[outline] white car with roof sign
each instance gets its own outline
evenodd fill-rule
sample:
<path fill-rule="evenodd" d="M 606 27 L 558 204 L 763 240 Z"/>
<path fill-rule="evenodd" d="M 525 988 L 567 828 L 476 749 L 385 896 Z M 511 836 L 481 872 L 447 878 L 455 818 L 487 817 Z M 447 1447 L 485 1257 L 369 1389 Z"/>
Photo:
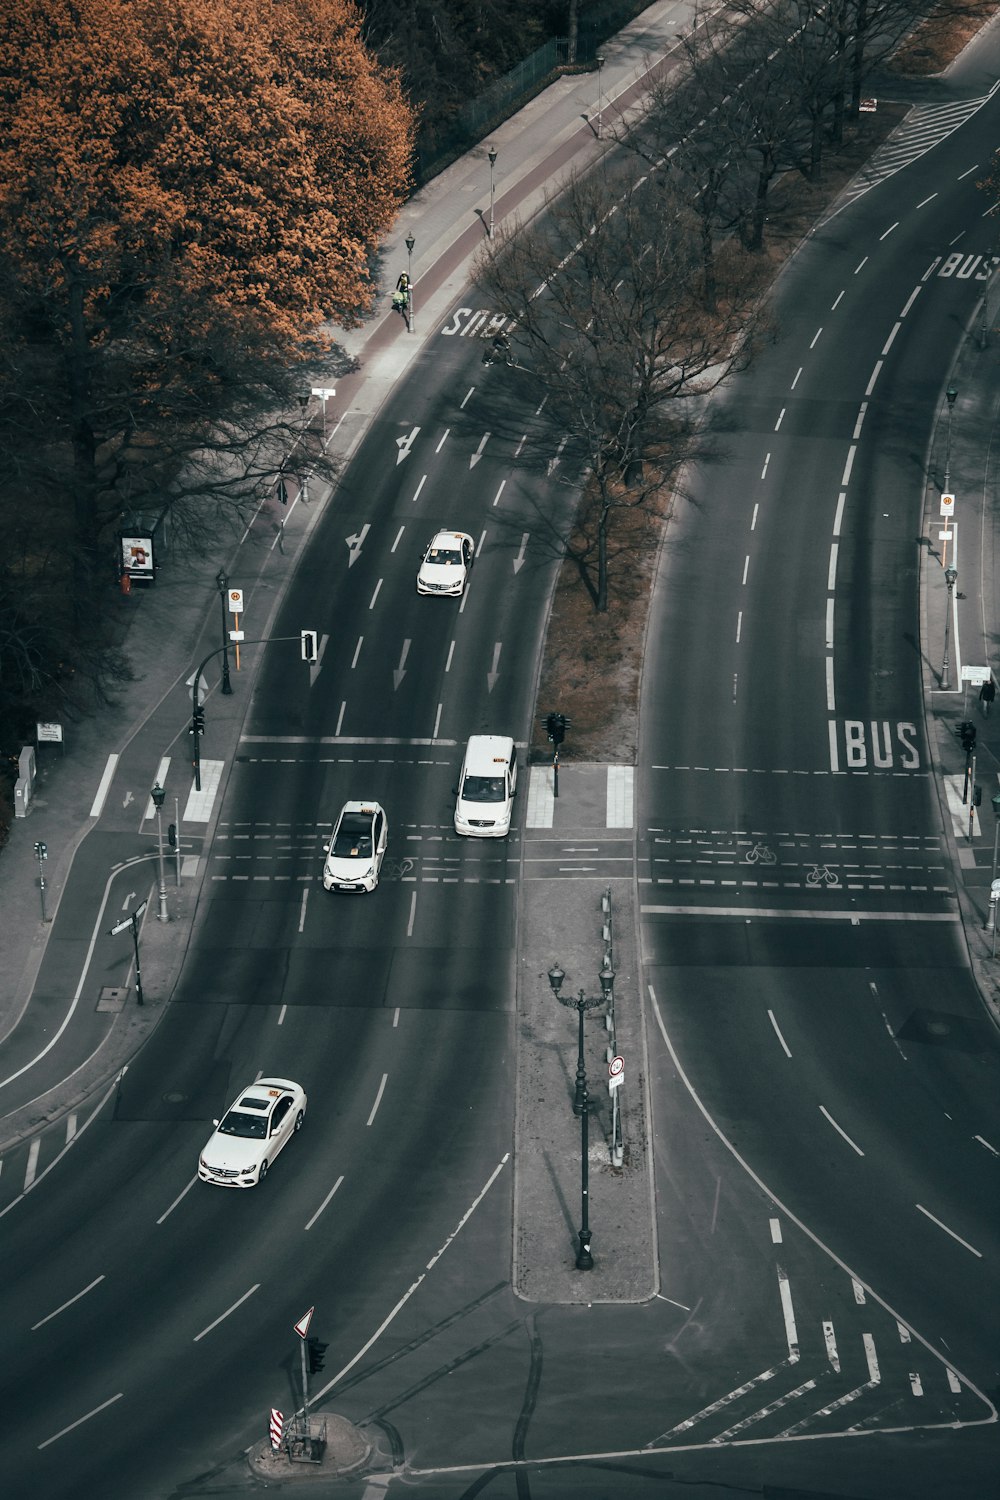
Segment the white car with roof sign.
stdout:
<path fill-rule="evenodd" d="M 464 592 L 473 562 L 475 549 L 473 538 L 465 533 L 449 530 L 441 530 L 433 537 L 425 549 L 417 575 L 417 592 L 424 595 L 459 596 Z"/>
<path fill-rule="evenodd" d="M 303 1124 L 307 1103 L 306 1094 L 300 1085 L 287 1079 L 270 1077 L 260 1079 L 242 1091 L 221 1120 L 214 1120 L 215 1130 L 199 1157 L 198 1176 L 202 1181 L 226 1187 L 249 1188 L 262 1182 L 275 1158 Z"/>
<path fill-rule="evenodd" d="M 512 737 L 501 735 L 473 735 L 468 742 L 457 788 L 454 824 L 457 833 L 470 837 L 504 837 L 509 833 L 517 776 L 516 748 Z"/>
<path fill-rule="evenodd" d="M 323 875 L 323 885 L 326 890 L 372 892 L 376 887 L 387 846 L 388 828 L 386 813 L 376 801 L 347 801 L 341 810 L 327 847 Z"/>

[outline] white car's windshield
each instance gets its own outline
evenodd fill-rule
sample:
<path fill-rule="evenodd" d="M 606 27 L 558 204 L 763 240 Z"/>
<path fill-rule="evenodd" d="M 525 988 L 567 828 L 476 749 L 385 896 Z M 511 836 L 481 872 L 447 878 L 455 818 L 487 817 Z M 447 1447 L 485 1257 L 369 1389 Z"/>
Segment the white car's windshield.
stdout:
<path fill-rule="evenodd" d="M 372 851 L 372 821 L 370 816 L 348 814 L 343 819 L 336 833 L 330 853 L 337 858 L 355 858 L 371 856 Z"/>
<path fill-rule="evenodd" d="M 437 565 L 459 565 L 463 562 L 461 552 L 456 550 L 447 550 L 437 547 L 429 549 L 426 558 L 426 562 Z"/>
<path fill-rule="evenodd" d="M 264 1116 L 258 1117 L 252 1116 L 242 1111 L 231 1110 L 220 1123 L 219 1128 L 220 1133 L 247 1138 L 266 1139 L 267 1131 L 267 1120 Z"/>
<path fill-rule="evenodd" d="M 475 776 L 470 774 L 465 777 L 462 790 L 462 800 L 476 802 L 504 802 L 506 798 L 506 785 L 504 776 L 494 777 Z"/>

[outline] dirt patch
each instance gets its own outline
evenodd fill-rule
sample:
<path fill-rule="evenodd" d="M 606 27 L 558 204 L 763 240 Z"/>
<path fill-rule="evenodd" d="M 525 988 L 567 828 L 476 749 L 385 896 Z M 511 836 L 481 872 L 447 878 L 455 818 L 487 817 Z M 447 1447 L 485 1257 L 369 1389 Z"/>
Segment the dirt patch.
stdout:
<path fill-rule="evenodd" d="M 573 561 L 564 561 L 556 586 L 545 645 L 530 750 L 531 760 L 544 761 L 552 754 L 540 718 L 550 711 L 562 712 L 573 721 L 561 753 L 564 760 L 634 762 L 637 747 L 639 696 L 647 615 L 662 527 L 668 524 L 674 493 L 669 487 L 658 500 L 659 518 L 655 536 L 643 546 L 639 528 L 649 526 L 649 517 L 621 517 L 615 521 L 615 547 L 624 554 L 618 566 L 610 567 L 608 609 L 599 615 Z M 906 115 L 907 105 L 889 103 L 861 117 L 839 149 L 825 153 L 821 181 L 813 184 L 790 172 L 773 188 L 765 252 L 773 277 L 861 167 Z M 975 3 L 955 11 L 953 4 L 941 5 L 913 33 L 901 50 L 899 71 L 908 74 L 937 72 L 956 56 L 993 13 L 993 4 Z"/>

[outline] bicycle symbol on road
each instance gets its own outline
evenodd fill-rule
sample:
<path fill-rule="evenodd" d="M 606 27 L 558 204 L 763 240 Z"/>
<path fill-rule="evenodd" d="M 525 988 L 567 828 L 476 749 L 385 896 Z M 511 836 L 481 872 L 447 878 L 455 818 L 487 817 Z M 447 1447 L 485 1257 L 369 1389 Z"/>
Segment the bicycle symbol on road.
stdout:
<path fill-rule="evenodd" d="M 772 865 L 776 863 L 777 857 L 773 851 L 765 844 L 758 842 L 747 851 L 744 857 L 744 863 L 752 864 Z"/>
<path fill-rule="evenodd" d="M 822 884 L 828 887 L 840 885 L 839 876 L 826 865 L 815 865 L 806 873 L 806 882 L 807 886 L 815 888 Z"/>
<path fill-rule="evenodd" d="M 384 859 L 380 874 L 380 878 L 387 880 L 400 880 L 414 869 L 415 861 L 411 858 L 405 857 L 400 859 Z"/>

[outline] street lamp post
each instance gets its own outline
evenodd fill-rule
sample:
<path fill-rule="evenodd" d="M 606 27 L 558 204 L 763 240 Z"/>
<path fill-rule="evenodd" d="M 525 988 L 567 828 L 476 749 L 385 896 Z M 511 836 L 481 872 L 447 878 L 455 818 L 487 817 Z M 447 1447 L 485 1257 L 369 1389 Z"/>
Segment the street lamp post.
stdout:
<path fill-rule="evenodd" d="M 605 56 L 599 55 L 596 59 L 598 69 L 599 83 L 599 103 L 596 134 L 598 139 L 602 139 L 603 109 L 603 69 L 605 62 Z"/>
<path fill-rule="evenodd" d="M 947 587 L 947 598 L 941 685 L 942 690 L 948 690 L 950 685 L 949 678 L 949 632 L 952 609 L 952 603 L 957 576 L 957 571 L 954 567 L 950 567 L 945 570 L 945 575 Z"/>
<path fill-rule="evenodd" d="M 231 695 L 233 691 L 230 678 L 228 647 L 229 643 L 227 619 L 227 604 L 228 578 L 224 569 L 220 568 L 216 576 L 216 583 L 220 598 L 223 641 L 223 667 L 221 691 L 224 695 Z"/>
<path fill-rule="evenodd" d="M 165 923 L 169 920 L 167 902 L 164 867 L 164 858 L 161 811 L 165 798 L 165 789 L 157 782 L 151 790 L 150 795 L 156 811 L 158 847 L 158 920 Z"/>
<path fill-rule="evenodd" d="M 494 236 L 495 177 L 495 166 L 498 156 L 496 149 L 491 147 L 488 153 L 488 158 L 490 166 L 490 208 L 488 232 L 488 238 L 492 240 Z"/>
<path fill-rule="evenodd" d="M 41 909 L 41 919 L 44 924 L 48 921 L 45 896 L 46 884 L 44 876 L 44 861 L 48 858 L 47 844 L 42 841 L 35 841 L 34 850 L 38 862 L 39 872 L 39 886 Z"/>
<path fill-rule="evenodd" d="M 405 239 L 408 257 L 408 268 L 407 272 L 409 288 L 409 313 L 408 332 L 415 333 L 415 301 L 412 271 L 412 255 L 415 243 L 415 239 L 411 232 Z"/>
<path fill-rule="evenodd" d="M 592 1235 L 589 1223 L 589 1102 L 584 1053 L 584 1017 L 586 1010 L 607 1002 L 615 977 L 614 973 L 606 963 L 600 974 L 602 995 L 588 998 L 581 988 L 576 997 L 561 995 L 560 991 L 566 975 L 558 964 L 548 971 L 550 987 L 561 1004 L 576 1007 L 578 1014 L 578 1063 L 573 1110 L 581 1119 L 581 1227 L 579 1231 L 579 1246 L 575 1262 L 578 1270 L 593 1270 L 594 1262 L 590 1247 Z"/>
<path fill-rule="evenodd" d="M 946 456 L 943 491 L 950 494 L 950 472 L 953 411 L 957 397 L 957 389 L 952 385 L 946 390 L 947 410 Z"/>

